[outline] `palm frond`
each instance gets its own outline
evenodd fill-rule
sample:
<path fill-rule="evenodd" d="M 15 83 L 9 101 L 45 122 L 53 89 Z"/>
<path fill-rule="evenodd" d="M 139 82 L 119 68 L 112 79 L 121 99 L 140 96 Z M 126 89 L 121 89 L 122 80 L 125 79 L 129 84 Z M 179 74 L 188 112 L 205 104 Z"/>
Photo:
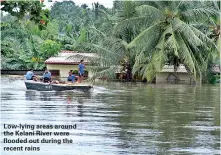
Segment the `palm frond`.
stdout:
<path fill-rule="evenodd" d="M 194 21 L 199 21 L 201 22 L 209 19 L 209 17 L 215 15 L 219 14 L 219 11 L 214 7 L 213 3 L 209 2 L 187 2 L 185 3 L 190 4 L 184 12 L 183 10 L 180 14 L 182 19 L 185 19 L 183 20 L 187 22 Z"/>
<path fill-rule="evenodd" d="M 142 49 L 144 49 L 148 51 L 149 50 L 153 48 L 155 48 L 157 41 L 158 43 L 159 36 L 161 32 L 161 27 L 160 23 L 158 23 L 154 25 L 141 32 L 133 41 L 129 43 L 127 47 L 129 48 L 138 47 Z"/>
<path fill-rule="evenodd" d="M 165 17 L 162 11 L 152 6 L 148 5 L 143 5 L 136 7 L 136 11 L 138 14 L 138 16 L 145 16 L 152 20 L 152 19 L 156 19 L 159 20 L 159 21 L 164 19 Z"/>
<path fill-rule="evenodd" d="M 92 75 L 91 79 L 100 78 L 106 77 L 111 78 L 115 78 L 115 74 L 118 69 L 119 71 L 119 66 L 112 66 L 106 67 L 94 66 L 90 66 L 92 67 L 88 67 L 90 71 L 91 71 L 93 76 Z"/>
<path fill-rule="evenodd" d="M 195 78 L 196 76 L 196 71 L 195 66 L 194 64 L 192 54 L 191 56 L 192 51 L 190 51 L 188 47 L 185 43 L 181 35 L 177 33 L 175 33 L 175 36 L 174 36 L 179 46 L 178 45 L 178 50 L 180 58 L 182 58 L 183 59 L 185 64 L 189 67 L 191 71 L 194 75 Z"/>
<path fill-rule="evenodd" d="M 186 41 L 187 39 L 189 43 L 192 44 L 195 49 L 198 46 L 204 46 L 204 42 L 202 41 L 201 40 L 201 39 L 196 36 L 196 35 L 190 27 L 190 26 L 185 23 L 184 22 L 177 18 L 176 18 L 172 21 L 172 25 L 173 31 L 181 34 L 186 38 Z"/>
<path fill-rule="evenodd" d="M 203 43 L 204 41 L 204 46 L 206 42 L 206 45 L 218 50 L 217 46 L 216 45 L 207 35 L 203 33 L 199 30 L 194 27 L 195 26 L 190 26 L 190 27 L 194 33 L 198 38 L 202 40 Z"/>

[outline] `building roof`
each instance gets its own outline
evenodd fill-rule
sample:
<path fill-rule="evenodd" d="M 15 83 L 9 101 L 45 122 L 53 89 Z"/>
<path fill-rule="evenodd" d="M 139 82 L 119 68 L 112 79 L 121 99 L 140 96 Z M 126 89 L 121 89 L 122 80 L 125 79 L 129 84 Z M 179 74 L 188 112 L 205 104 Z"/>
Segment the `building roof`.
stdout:
<path fill-rule="evenodd" d="M 174 73 L 172 72 L 181 73 L 188 73 L 184 65 L 182 64 L 181 63 L 175 72 L 174 67 L 174 65 L 165 65 L 160 72 L 165 72 Z"/>
<path fill-rule="evenodd" d="M 94 53 L 82 53 L 75 51 L 61 51 L 57 56 L 51 57 L 45 61 L 45 64 L 62 64 L 66 65 L 71 64 L 75 64 L 75 65 L 79 64 L 81 60 L 84 60 L 84 63 L 87 64 L 89 63 L 91 59 L 96 58 L 97 58 L 96 54 Z"/>

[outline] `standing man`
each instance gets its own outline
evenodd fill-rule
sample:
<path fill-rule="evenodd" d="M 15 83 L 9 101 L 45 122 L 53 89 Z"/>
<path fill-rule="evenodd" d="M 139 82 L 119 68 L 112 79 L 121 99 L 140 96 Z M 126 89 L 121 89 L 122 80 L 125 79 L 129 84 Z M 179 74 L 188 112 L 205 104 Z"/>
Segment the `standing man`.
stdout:
<path fill-rule="evenodd" d="M 81 60 L 79 65 L 78 68 L 78 72 L 79 78 L 78 79 L 78 83 L 81 83 L 84 75 L 84 68 L 85 70 L 84 60 Z"/>

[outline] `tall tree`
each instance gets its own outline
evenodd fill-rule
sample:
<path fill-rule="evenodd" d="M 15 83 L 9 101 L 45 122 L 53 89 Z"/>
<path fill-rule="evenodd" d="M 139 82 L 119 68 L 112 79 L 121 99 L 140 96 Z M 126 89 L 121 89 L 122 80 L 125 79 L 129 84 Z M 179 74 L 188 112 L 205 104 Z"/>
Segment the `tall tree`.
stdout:
<path fill-rule="evenodd" d="M 120 1 L 116 4 L 118 9 L 117 8 L 116 15 L 116 20 L 118 24 L 117 23 L 114 29 L 114 32 L 115 36 L 124 40 L 128 43 L 132 41 L 136 35 L 138 35 L 139 32 L 138 29 L 136 29 L 135 25 L 131 24 L 127 24 L 127 26 L 126 27 L 124 23 L 125 21 L 128 22 L 132 17 L 133 19 L 136 15 L 136 10 L 135 10 L 137 3 L 133 1 Z"/>
<path fill-rule="evenodd" d="M 1 10 L 9 13 L 13 16 L 17 17 L 17 20 L 21 21 L 22 20 L 25 18 L 27 18 L 33 21 L 37 24 L 38 24 L 41 29 L 42 29 L 46 26 L 43 25 L 47 25 L 48 22 L 49 12 L 48 10 L 44 10 L 42 9 L 44 6 L 42 2 L 36 1 L 16 1 L 18 2 L 10 1 L 5 1 L 1 2 L 1 4 L 2 7 Z"/>

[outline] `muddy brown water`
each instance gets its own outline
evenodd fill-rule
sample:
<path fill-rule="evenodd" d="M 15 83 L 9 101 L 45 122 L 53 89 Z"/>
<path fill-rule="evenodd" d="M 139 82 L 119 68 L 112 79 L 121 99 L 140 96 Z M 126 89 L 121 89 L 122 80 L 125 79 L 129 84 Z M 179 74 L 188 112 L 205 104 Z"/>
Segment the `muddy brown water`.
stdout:
<path fill-rule="evenodd" d="M 2 144 L 1 151 L 2 155 L 21 155 L 25 154 L 40 155 L 46 155 L 50 154 L 55 155 L 110 155 L 161 154 L 181 154 L 185 155 L 200 154 L 219 154 L 220 144 L 220 89 L 219 85 L 204 85 L 195 87 L 187 85 L 152 85 L 140 83 L 99 82 L 97 82 L 92 90 L 88 92 L 77 91 L 49 92 L 43 92 L 26 90 L 23 80 L 19 78 L 15 78 L 1 77 L 1 130 L 2 136 L 1 140 Z M 50 125 L 72 125 L 76 124 L 76 129 L 41 129 L 42 132 L 48 132 L 59 131 L 70 132 L 69 136 L 22 136 L 12 137 L 3 135 L 4 128 L 3 124 Z M 74 141 L 70 144 L 65 143 L 61 144 L 56 143 L 11 144 L 3 143 L 3 138 L 20 138 L 25 138 L 38 140 L 47 139 L 64 139 L 64 137 Z M 36 147 L 40 147 L 40 151 L 4 151 L 2 147 L 13 147 L 11 146 Z M 15 131 L 11 128 L 10 131 Z"/>

